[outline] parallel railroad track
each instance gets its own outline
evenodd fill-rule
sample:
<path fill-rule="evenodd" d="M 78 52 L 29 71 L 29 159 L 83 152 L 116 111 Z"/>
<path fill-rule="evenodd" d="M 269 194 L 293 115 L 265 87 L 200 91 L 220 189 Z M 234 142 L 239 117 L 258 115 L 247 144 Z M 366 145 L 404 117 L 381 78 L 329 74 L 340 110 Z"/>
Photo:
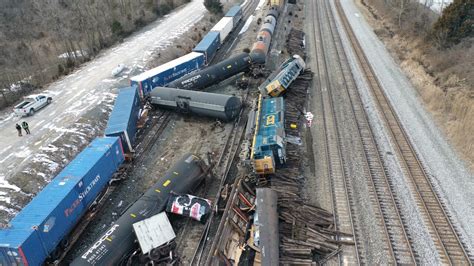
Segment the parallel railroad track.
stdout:
<path fill-rule="evenodd" d="M 228 176 L 231 168 L 235 160 L 237 153 L 240 149 L 240 144 L 245 130 L 246 120 L 246 107 L 244 105 L 236 121 L 233 125 L 230 133 L 218 160 L 215 165 L 214 168 L 222 170 L 216 174 L 220 179 L 219 185 L 213 206 L 218 206 L 220 198 L 220 194 L 225 184 L 229 181 Z M 206 249 L 206 244 L 209 238 L 210 231 L 215 219 L 215 212 L 212 212 L 211 215 L 206 223 L 205 229 L 200 238 L 199 243 L 191 260 L 190 265 L 201 265 L 201 261 Z M 249 95 L 248 90 L 244 97 L 243 102 L 246 103 Z"/>
<path fill-rule="evenodd" d="M 312 19 L 314 31 L 315 29 L 313 42 L 316 47 L 317 61 L 317 68 L 319 83 L 321 89 L 322 115 L 324 127 L 324 135 L 326 136 L 325 151 L 326 159 L 331 182 L 333 206 L 335 219 L 336 230 L 346 233 L 351 233 L 355 238 L 355 246 L 345 246 L 342 253 L 339 257 L 340 264 L 356 262 L 358 264 L 364 263 L 364 259 L 358 254 L 364 254 L 358 249 L 362 246 L 357 241 L 357 234 L 358 230 L 353 222 L 354 206 L 352 190 L 346 182 L 346 174 L 341 150 L 339 144 L 339 137 L 336 126 L 337 122 L 333 109 L 331 96 L 328 92 L 330 89 L 329 75 L 325 55 L 324 45 L 321 44 L 324 37 L 322 33 L 322 21 L 320 13 L 317 14 L 318 20 Z M 315 2 L 321 2 L 310 0 L 311 6 L 313 16 L 320 10 Z M 316 35 L 320 38 L 320 45 L 316 45 L 318 42 Z"/>
<path fill-rule="evenodd" d="M 342 46 L 342 42 L 339 35 L 331 8 L 325 0 L 326 6 L 325 10 L 330 21 L 330 32 L 335 44 L 339 67 L 343 73 L 345 92 L 350 100 L 350 105 L 354 121 L 356 121 L 360 143 L 363 148 L 365 155 L 365 162 L 370 173 L 370 198 L 378 208 L 382 216 L 382 224 L 386 235 L 386 239 L 389 240 L 389 251 L 390 257 L 388 262 L 391 264 L 415 264 L 416 261 L 412 246 L 405 228 L 406 223 L 402 216 L 397 198 L 392 190 L 393 185 L 386 173 L 382 158 L 376 142 L 366 114 L 364 110 L 363 105 L 350 69 L 348 60 Z"/>
<path fill-rule="evenodd" d="M 248 1 L 246 5 L 242 8 L 242 18 L 240 22 L 235 29 L 231 32 L 227 38 L 226 42 L 219 48 L 219 50 L 216 55 L 212 60 L 211 63 L 214 64 L 219 62 L 223 60 L 227 57 L 229 56 L 229 52 L 237 41 L 239 37 L 239 33 L 240 31 L 243 27 L 247 19 L 252 15 L 256 8 L 258 4 L 258 1 Z"/>
<path fill-rule="evenodd" d="M 437 251 L 443 264 L 454 264 L 467 265 L 472 264 L 473 256 L 468 254 L 464 243 L 461 242 L 457 231 L 445 210 L 437 191 L 432 186 L 430 179 L 418 157 L 398 117 L 384 92 L 357 39 L 352 29 L 339 1 L 335 1 L 335 6 L 355 53 L 359 63 L 385 123 L 394 142 L 398 157 L 404 171 L 408 179 L 409 185 L 425 225 L 426 225 L 435 245 Z"/>

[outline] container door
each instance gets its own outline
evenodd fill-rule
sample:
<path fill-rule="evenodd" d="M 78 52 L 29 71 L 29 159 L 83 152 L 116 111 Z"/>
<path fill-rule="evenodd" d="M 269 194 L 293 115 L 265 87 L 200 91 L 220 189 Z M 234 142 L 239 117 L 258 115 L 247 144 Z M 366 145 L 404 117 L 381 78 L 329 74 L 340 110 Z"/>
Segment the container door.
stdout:
<path fill-rule="evenodd" d="M 25 265 L 22 261 L 20 255 L 15 249 L 3 248 L 1 249 L 0 250 L 0 266 L 17 266 L 15 265 L 21 266 Z"/>

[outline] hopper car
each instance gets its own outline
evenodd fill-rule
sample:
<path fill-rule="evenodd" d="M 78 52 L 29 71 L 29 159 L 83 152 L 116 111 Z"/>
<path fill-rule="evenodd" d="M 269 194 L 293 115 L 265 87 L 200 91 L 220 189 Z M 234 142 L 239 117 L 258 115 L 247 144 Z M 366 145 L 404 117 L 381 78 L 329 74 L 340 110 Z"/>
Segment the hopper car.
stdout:
<path fill-rule="evenodd" d="M 53 261 L 59 257 L 63 248 L 68 245 L 69 235 L 83 216 L 93 204 L 109 182 L 124 160 L 124 154 L 119 137 L 106 137 L 95 139 L 80 153 L 29 203 L 13 218 L 5 229 L 0 230 L 0 265 L 41 265 L 47 260 Z"/>
<path fill-rule="evenodd" d="M 159 177 L 155 185 L 148 190 L 132 205 L 128 208 L 114 224 L 110 227 L 89 247 L 78 257 L 70 264 L 74 266 L 87 265 L 117 265 L 128 257 L 138 245 L 133 230 L 133 224 L 162 212 L 165 208 L 169 197 L 172 192 L 179 194 L 187 193 L 192 189 L 197 186 L 204 177 L 207 170 L 205 165 L 200 158 L 192 154 L 187 154 L 182 158 L 176 164 L 163 175 Z"/>

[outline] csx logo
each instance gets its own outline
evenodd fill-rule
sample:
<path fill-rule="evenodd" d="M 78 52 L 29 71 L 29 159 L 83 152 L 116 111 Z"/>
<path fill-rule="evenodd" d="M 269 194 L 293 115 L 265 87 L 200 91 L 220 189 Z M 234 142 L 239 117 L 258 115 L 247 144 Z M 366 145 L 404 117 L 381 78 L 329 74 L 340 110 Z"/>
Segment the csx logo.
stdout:
<path fill-rule="evenodd" d="M 268 115 L 266 118 L 266 123 L 265 125 L 267 126 L 276 124 L 275 123 L 275 116 L 273 115 Z"/>

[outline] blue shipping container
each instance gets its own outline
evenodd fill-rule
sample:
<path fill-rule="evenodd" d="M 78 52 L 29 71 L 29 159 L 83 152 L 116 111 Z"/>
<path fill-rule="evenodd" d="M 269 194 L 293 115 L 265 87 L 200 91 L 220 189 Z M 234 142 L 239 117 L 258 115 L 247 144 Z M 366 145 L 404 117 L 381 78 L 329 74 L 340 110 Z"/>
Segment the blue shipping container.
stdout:
<path fill-rule="evenodd" d="M 239 22 L 242 18 L 242 9 L 240 5 L 237 5 L 233 7 L 229 9 L 230 10 L 226 13 L 225 17 L 233 17 L 233 23 L 234 29 Z"/>
<path fill-rule="evenodd" d="M 137 130 L 137 123 L 141 105 L 137 87 L 128 87 L 120 90 L 115 101 L 114 107 L 110 115 L 108 123 L 105 131 L 105 135 L 110 137 L 113 136 L 121 137 L 122 146 L 126 153 L 133 152 L 133 149 L 135 141 L 135 134 Z"/>
<path fill-rule="evenodd" d="M 52 254 L 63 239 L 67 236 L 107 184 L 124 160 L 124 156 L 119 137 L 106 137 L 104 138 L 97 138 L 72 161 L 10 222 L 8 229 L 0 230 L 0 262 L 20 261 L 19 265 L 40 265 Z"/>
<path fill-rule="evenodd" d="M 150 91 L 154 88 L 159 86 L 163 86 L 191 72 L 200 68 L 204 65 L 205 61 L 204 54 L 195 52 L 192 52 L 183 56 L 138 75 L 130 78 L 130 82 L 132 86 L 137 86 L 141 97 L 146 97 Z"/>
<path fill-rule="evenodd" d="M 192 51 L 197 52 L 204 53 L 206 58 L 206 64 L 209 64 L 216 53 L 220 45 L 220 34 L 219 32 L 209 31 L 204 37 L 196 46 Z"/>

